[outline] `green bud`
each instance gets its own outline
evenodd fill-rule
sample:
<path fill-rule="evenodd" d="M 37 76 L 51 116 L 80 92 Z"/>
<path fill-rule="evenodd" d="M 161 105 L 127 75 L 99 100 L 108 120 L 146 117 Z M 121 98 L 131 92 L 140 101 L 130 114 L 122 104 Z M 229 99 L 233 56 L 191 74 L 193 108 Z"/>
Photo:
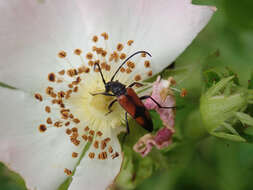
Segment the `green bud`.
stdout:
<path fill-rule="evenodd" d="M 243 113 L 247 107 L 249 103 L 252 103 L 253 94 L 252 90 L 250 90 L 235 83 L 234 76 L 228 76 L 230 77 L 222 78 L 218 83 L 214 84 L 201 96 L 200 103 L 200 110 L 203 123 L 208 132 L 212 135 L 234 141 L 244 142 L 246 141 L 237 131 L 234 126 L 240 121 L 241 123 L 253 126 L 253 118 L 247 114 Z"/>

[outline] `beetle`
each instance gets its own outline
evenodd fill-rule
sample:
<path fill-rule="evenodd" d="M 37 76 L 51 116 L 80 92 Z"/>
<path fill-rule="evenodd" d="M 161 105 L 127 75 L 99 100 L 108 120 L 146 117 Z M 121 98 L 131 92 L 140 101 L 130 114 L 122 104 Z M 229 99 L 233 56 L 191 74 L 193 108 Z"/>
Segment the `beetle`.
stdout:
<path fill-rule="evenodd" d="M 136 82 L 134 82 L 128 86 L 125 85 L 119 82 L 118 80 L 114 81 L 114 79 L 116 75 L 127 61 L 136 55 L 142 53 L 144 53 L 152 57 L 151 54 L 145 51 L 137 51 L 131 55 L 127 58 L 125 60 L 118 68 L 113 75 L 110 81 L 108 82 L 105 81 L 102 71 L 99 64 L 95 62 L 94 68 L 98 67 L 102 80 L 105 86 L 105 92 L 99 93 L 91 93 L 92 96 L 98 95 L 113 96 L 117 98 L 111 102 L 108 106 L 109 111 L 106 115 L 112 112 L 112 107 L 115 102 L 118 102 L 125 111 L 125 116 L 127 131 L 126 135 L 130 133 L 128 121 L 127 114 L 130 114 L 133 119 L 140 125 L 145 129 L 150 132 L 154 131 L 153 130 L 153 123 L 150 115 L 148 111 L 145 107 L 142 101 L 143 100 L 149 98 L 160 108 L 169 109 L 174 109 L 177 107 L 162 107 L 154 98 L 150 96 L 146 96 L 138 97 L 138 96 L 132 87 L 136 85 L 143 86 L 143 84 Z"/>

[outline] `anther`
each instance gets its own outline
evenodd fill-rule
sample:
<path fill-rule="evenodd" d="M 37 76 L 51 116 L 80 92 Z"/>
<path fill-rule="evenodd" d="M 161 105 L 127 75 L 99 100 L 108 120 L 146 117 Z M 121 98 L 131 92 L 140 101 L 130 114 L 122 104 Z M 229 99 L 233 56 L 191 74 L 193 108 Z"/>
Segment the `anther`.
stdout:
<path fill-rule="evenodd" d="M 119 51 L 123 50 L 124 47 L 123 44 L 119 43 L 117 46 L 117 50 Z"/>
<path fill-rule="evenodd" d="M 121 53 L 120 56 L 121 61 L 122 60 L 126 58 L 126 54 L 125 53 Z"/>
<path fill-rule="evenodd" d="M 53 123 L 51 118 L 49 118 L 51 117 L 47 118 L 47 122 L 46 120 L 47 124 L 52 124 Z"/>
<path fill-rule="evenodd" d="M 146 60 L 144 63 L 144 65 L 146 68 L 150 67 L 150 61 Z"/>
<path fill-rule="evenodd" d="M 46 112 L 49 113 L 51 112 L 51 108 L 48 106 L 46 106 L 45 109 Z"/>
<path fill-rule="evenodd" d="M 140 75 L 136 75 L 134 78 L 135 81 L 140 81 L 141 80 L 141 76 Z"/>
<path fill-rule="evenodd" d="M 41 94 L 37 93 L 33 96 L 38 100 L 41 101 L 43 101 L 43 98 Z"/>
<path fill-rule="evenodd" d="M 84 129 L 84 131 L 87 131 L 85 132 L 89 131 L 89 127 L 87 125 Z"/>
<path fill-rule="evenodd" d="M 102 136 L 104 134 L 100 131 L 98 131 L 97 134 L 98 136 Z"/>
<path fill-rule="evenodd" d="M 78 118 L 74 118 L 73 121 L 73 122 L 77 124 L 81 122 L 80 121 Z"/>
<path fill-rule="evenodd" d="M 64 75 L 65 74 L 65 70 L 62 70 L 58 72 L 60 75 Z"/>
<path fill-rule="evenodd" d="M 65 174 L 69 176 L 72 175 L 72 171 L 66 168 L 65 167 L 64 172 Z"/>
<path fill-rule="evenodd" d="M 94 136 L 95 133 L 94 130 L 90 130 L 89 133 L 90 135 Z"/>
<path fill-rule="evenodd" d="M 78 153 L 74 152 L 73 151 L 72 156 L 73 158 L 77 158 L 78 157 Z"/>
<path fill-rule="evenodd" d="M 46 125 L 42 124 L 39 126 L 39 131 L 41 132 L 45 132 L 47 129 Z"/>
<path fill-rule="evenodd" d="M 88 139 L 87 135 L 82 135 L 83 140 L 87 141 Z"/>
<path fill-rule="evenodd" d="M 130 40 L 127 42 L 128 46 L 131 46 L 132 45 L 134 41 L 132 40 Z"/>
<path fill-rule="evenodd" d="M 75 54 L 80 56 L 82 52 L 82 50 L 78 48 L 79 49 L 75 49 L 74 52 Z"/>
<path fill-rule="evenodd" d="M 113 159 L 114 159 L 119 156 L 119 153 L 117 152 L 115 153 L 111 156 L 112 158 Z"/>
<path fill-rule="evenodd" d="M 99 147 L 99 142 L 97 141 L 95 141 L 93 145 L 94 147 L 94 148 L 98 149 Z"/>
<path fill-rule="evenodd" d="M 55 82 L 55 79 L 56 77 L 54 73 L 50 73 L 48 76 L 48 80 L 51 82 Z"/>
<path fill-rule="evenodd" d="M 58 54 L 58 57 L 61 58 L 65 58 L 67 55 L 68 54 L 64 51 L 60 51 Z"/>
<path fill-rule="evenodd" d="M 93 36 L 92 40 L 93 42 L 97 42 L 98 41 L 98 37 L 96 35 L 94 36 Z"/>
<path fill-rule="evenodd" d="M 93 54 L 89 52 L 89 53 L 86 54 L 86 58 L 90 60 L 93 58 Z"/>
<path fill-rule="evenodd" d="M 91 152 L 89 154 L 90 159 L 94 159 L 95 155 L 95 153 Z"/>
<path fill-rule="evenodd" d="M 73 132 L 72 131 L 71 129 L 66 129 L 66 134 L 69 135 Z"/>
<path fill-rule="evenodd" d="M 152 76 L 152 70 L 151 70 L 146 74 L 150 77 Z"/>
<path fill-rule="evenodd" d="M 114 152 L 113 151 L 113 150 L 112 146 L 109 146 L 108 151 L 110 153 Z"/>
<path fill-rule="evenodd" d="M 108 40 L 109 37 L 107 33 L 105 32 L 100 35 L 105 39 L 103 40 Z"/>

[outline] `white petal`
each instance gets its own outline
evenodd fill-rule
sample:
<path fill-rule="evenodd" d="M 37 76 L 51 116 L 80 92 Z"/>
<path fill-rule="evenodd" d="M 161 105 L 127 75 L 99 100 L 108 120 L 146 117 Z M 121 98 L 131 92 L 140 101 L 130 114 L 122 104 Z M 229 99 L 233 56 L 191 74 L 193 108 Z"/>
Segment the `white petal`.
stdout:
<path fill-rule="evenodd" d="M 83 149 L 82 145 L 78 148 L 71 144 L 65 133 L 65 129 L 53 128 L 48 128 L 46 132 L 42 133 L 38 132 L 38 123 L 43 122 L 43 113 L 39 113 L 41 109 L 38 103 L 34 103 L 32 98 L 28 95 L 22 92 L 15 90 L 11 90 L 0 88 L 1 99 L 0 100 L 0 114 L 1 118 L 0 139 L 0 161 L 4 162 L 8 167 L 21 175 L 25 180 L 27 188 L 34 190 L 49 190 L 56 189 L 67 177 L 64 171 L 64 167 L 73 170 L 78 158 L 72 158 L 72 152 L 79 152 Z M 41 119 L 37 120 L 36 117 Z"/>
<path fill-rule="evenodd" d="M 90 159 L 88 155 L 89 152 L 99 152 L 93 147 L 91 147 L 86 154 L 82 160 L 79 166 L 78 166 L 72 182 L 69 188 L 69 190 L 81 190 L 86 189 L 97 190 L 101 190 L 105 189 L 110 185 L 112 184 L 115 178 L 118 174 L 120 170 L 123 158 L 122 155 L 119 142 L 117 137 L 115 131 L 113 131 L 110 136 L 111 140 L 111 145 L 113 148 L 114 152 L 116 151 L 120 154 L 118 158 L 113 159 L 110 157 L 108 152 L 107 151 L 108 157 L 106 160 L 98 160 L 97 158 L 97 154 L 94 159 Z"/>
<path fill-rule="evenodd" d="M 78 3 L 85 24 L 87 29 L 87 34 L 91 34 L 97 31 L 100 32 L 107 31 L 112 37 L 113 42 L 110 44 L 114 49 L 119 42 L 125 43 L 129 40 L 134 40 L 133 52 L 140 50 L 146 50 L 152 54 L 153 66 L 153 73 L 159 72 L 170 63 L 177 58 L 209 21 L 214 11 L 214 7 L 200 6 L 192 5 L 190 0 L 159 0 L 155 1 L 151 0 L 131 0 L 125 1 L 109 0 L 105 1 L 93 0 L 76 0 Z"/>
<path fill-rule="evenodd" d="M 0 6 L 0 39 L 1 43 L 0 48 L 1 55 L 0 74 L 0 81 L 7 83 L 18 88 L 29 89 L 36 89 L 40 88 L 43 82 L 47 80 L 47 74 L 53 71 L 60 70 L 64 65 L 63 61 L 58 58 L 57 55 L 59 51 L 64 50 L 69 54 L 72 54 L 75 48 L 81 48 L 87 46 L 87 41 L 83 41 L 84 38 L 78 38 L 86 35 L 76 7 L 71 1 L 63 0 L 56 0 L 48 2 L 40 3 L 36 0 L 28 0 L 24 2 L 17 0 L 11 0 L 9 1 L 1 1 Z"/>
<path fill-rule="evenodd" d="M 27 0 L 25 3 L 18 0 L 11 0 L 9 1 L 2 1 L 0 5 L 0 38 L 1 42 L 0 49 L 2 61 L 0 68 L 0 80 L 16 87 L 29 89 L 38 88 L 49 72 L 54 71 L 60 67 L 59 62 L 56 57 L 57 53 L 62 49 L 66 50 L 70 55 L 75 48 L 81 48 L 85 51 L 90 46 L 89 41 L 94 34 L 99 34 L 103 32 L 108 32 L 113 40 L 110 44 L 111 48 L 115 48 L 118 42 L 125 42 L 130 39 L 135 39 L 133 52 L 137 50 L 148 50 L 153 56 L 153 73 L 159 72 L 171 62 L 188 46 L 198 33 L 207 23 L 214 11 L 211 7 L 191 5 L 189 0 L 137 0 L 120 1 L 114 0 L 103 1 L 93 0 L 82 0 L 70 1 L 64 0 L 44 1 L 44 4 L 34 0 Z"/>

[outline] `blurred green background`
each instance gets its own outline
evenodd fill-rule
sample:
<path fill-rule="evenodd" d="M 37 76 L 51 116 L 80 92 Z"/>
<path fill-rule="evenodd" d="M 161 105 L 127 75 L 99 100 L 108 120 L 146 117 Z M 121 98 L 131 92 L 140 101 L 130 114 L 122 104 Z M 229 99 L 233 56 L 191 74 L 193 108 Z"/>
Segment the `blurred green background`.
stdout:
<path fill-rule="evenodd" d="M 184 101 L 186 108 L 177 112 L 177 127 L 178 133 L 186 139 L 190 139 L 186 145 L 177 147 L 166 153 L 169 161 L 167 170 L 160 170 L 156 172 L 150 177 L 137 186 L 136 190 L 204 190 L 253 190 L 253 144 L 235 143 L 207 136 L 202 126 L 198 109 L 199 98 L 201 94 L 202 87 L 201 78 L 201 66 L 212 60 L 213 66 L 222 68 L 228 66 L 238 73 L 240 81 L 245 85 L 253 69 L 253 0 L 195 0 L 194 3 L 199 4 L 206 4 L 216 6 L 218 10 L 208 25 L 200 34 L 188 49 L 176 60 L 176 66 L 191 70 L 179 84 L 189 91 L 189 95 Z M 25 190 L 24 181 L 16 175 L 0 164 L 0 190 Z M 219 54 L 214 60 L 212 55 L 219 50 Z"/>

